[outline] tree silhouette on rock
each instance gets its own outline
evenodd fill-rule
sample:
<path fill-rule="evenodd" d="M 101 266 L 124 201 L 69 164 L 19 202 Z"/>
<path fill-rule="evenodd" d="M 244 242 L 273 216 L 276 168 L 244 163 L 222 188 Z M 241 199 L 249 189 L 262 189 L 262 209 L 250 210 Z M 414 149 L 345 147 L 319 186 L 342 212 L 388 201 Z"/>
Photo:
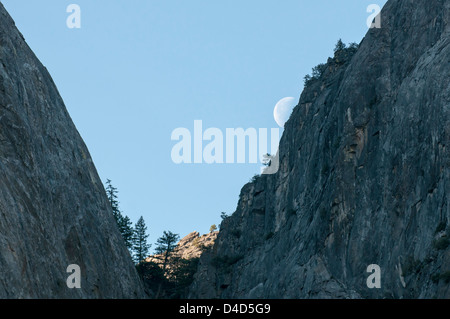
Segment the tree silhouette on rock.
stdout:
<path fill-rule="evenodd" d="M 157 254 L 162 255 L 162 267 L 165 277 L 168 277 L 167 272 L 167 267 L 169 260 L 170 255 L 171 255 L 175 248 L 179 239 L 179 235 L 175 234 L 170 231 L 164 231 L 162 236 L 157 239 L 155 251 Z M 157 295 L 156 293 L 156 298 L 158 298 L 160 294 L 162 285 L 159 285 Z"/>
<path fill-rule="evenodd" d="M 144 220 L 142 216 L 141 216 L 135 225 L 134 232 L 133 240 L 133 244 L 134 260 L 136 264 L 144 260 L 148 256 L 151 245 L 147 243 L 147 239 L 149 235 L 147 233 L 147 227 Z"/>
<path fill-rule="evenodd" d="M 115 220 L 119 230 L 122 236 L 126 246 L 132 255 L 133 243 L 133 237 L 134 233 L 131 220 L 128 216 L 124 216 L 120 210 L 119 206 L 118 195 L 117 197 L 118 192 L 117 188 L 113 186 L 111 180 L 107 178 L 106 187 L 106 193 L 112 209 L 113 216 Z"/>

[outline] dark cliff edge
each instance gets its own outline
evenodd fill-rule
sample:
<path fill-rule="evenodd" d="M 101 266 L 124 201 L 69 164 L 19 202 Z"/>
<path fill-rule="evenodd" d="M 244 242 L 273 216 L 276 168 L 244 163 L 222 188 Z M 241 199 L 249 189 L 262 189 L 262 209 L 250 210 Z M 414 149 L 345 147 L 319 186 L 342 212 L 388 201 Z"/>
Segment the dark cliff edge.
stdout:
<path fill-rule="evenodd" d="M 99 178 L 86 146 L 79 135 L 49 74 L 27 45 L 8 13 L 0 2 L 0 298 L 145 298 L 142 285 L 115 223 L 102 183 Z M 81 288 L 68 288 L 66 281 L 70 274 L 65 271 L 70 264 L 77 264 L 81 271 Z"/>
<path fill-rule="evenodd" d="M 242 188 L 236 211 L 223 221 L 220 232 L 212 250 L 202 255 L 190 294 L 190 298 L 450 298 L 450 152 L 450 0 L 390 0 L 381 11 L 381 29 L 369 29 L 358 50 L 349 60 L 329 59 L 323 76 L 306 87 L 285 128 L 279 147 L 280 169 L 275 175 L 263 175 Z M 368 277 L 367 266 L 378 264 L 381 270 L 381 288 L 369 289 L 366 283 Z"/>

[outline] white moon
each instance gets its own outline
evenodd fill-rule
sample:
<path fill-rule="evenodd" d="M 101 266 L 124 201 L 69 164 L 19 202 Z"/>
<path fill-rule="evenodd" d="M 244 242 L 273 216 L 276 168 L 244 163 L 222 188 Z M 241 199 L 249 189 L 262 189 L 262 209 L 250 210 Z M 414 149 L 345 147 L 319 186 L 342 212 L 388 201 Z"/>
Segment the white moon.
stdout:
<path fill-rule="evenodd" d="M 284 128 L 284 124 L 289 118 L 291 114 L 293 109 L 297 104 L 297 103 L 294 97 L 286 97 L 282 99 L 275 105 L 274 112 L 274 118 L 277 124 L 282 128 Z"/>

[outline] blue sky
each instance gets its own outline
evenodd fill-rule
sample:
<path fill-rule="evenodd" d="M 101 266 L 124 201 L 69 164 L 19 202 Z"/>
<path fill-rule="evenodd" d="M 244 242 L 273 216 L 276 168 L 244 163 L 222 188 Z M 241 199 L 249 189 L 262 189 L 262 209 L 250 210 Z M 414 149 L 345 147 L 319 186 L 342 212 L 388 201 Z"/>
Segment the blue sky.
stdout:
<path fill-rule="evenodd" d="M 193 231 L 208 232 L 210 225 L 220 223 L 220 212 L 232 213 L 236 207 L 241 187 L 260 169 L 258 164 L 173 164 L 170 151 L 176 143 L 170 139 L 174 128 L 183 127 L 193 130 L 194 120 L 203 120 L 203 128 L 216 127 L 225 132 L 225 128 L 269 128 L 278 127 L 273 118 L 273 108 L 280 99 L 291 96 L 298 99 L 303 88 L 303 77 L 315 66 L 332 56 L 335 43 L 340 37 L 345 43 L 360 42 L 367 30 L 367 6 L 374 3 L 382 7 L 387 0 L 348 0 L 344 1 L 322 0 L 315 1 L 297 0 L 271 1 L 267 0 L 223 1 L 199 0 L 135 0 L 131 1 L 81 0 L 2 0 L 27 42 L 51 74 L 80 133 L 89 149 L 102 181 L 109 178 L 118 189 L 121 210 L 135 222 L 142 214 L 149 229 L 149 242 L 154 243 L 164 230 L 170 230 L 184 236 Z M 66 26 L 67 6 L 74 3 L 81 7 L 81 29 L 70 29 Z"/>

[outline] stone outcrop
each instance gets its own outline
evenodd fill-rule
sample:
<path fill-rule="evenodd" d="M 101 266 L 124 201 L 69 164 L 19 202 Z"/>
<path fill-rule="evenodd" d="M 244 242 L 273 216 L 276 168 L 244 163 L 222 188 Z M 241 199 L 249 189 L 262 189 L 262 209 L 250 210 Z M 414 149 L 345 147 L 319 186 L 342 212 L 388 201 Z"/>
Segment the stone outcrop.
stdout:
<path fill-rule="evenodd" d="M 30 49 L 1 3 L 0 6 L 0 298 L 145 298 L 142 285 L 113 218 L 110 205 L 87 148 L 79 135 L 49 74 Z M 81 271 L 81 288 L 69 289 L 65 282 L 70 274 L 65 271 L 70 264 L 77 264 Z"/>
<path fill-rule="evenodd" d="M 370 29 L 354 55 L 339 60 L 339 52 L 328 61 L 320 78 L 311 81 L 302 93 L 298 104 L 285 126 L 279 149 L 279 171 L 273 175 L 264 175 L 243 186 L 236 212 L 222 222 L 221 230 L 211 252 L 202 255 L 195 280 L 191 287 L 190 297 L 197 298 L 450 298 L 450 151 L 450 0 L 389 0 L 381 12 L 381 29 Z M 377 263 L 381 270 L 381 288 L 369 288 L 367 266 Z"/>
<path fill-rule="evenodd" d="M 217 231 L 211 232 L 200 236 L 199 232 L 195 231 L 190 233 L 184 237 L 179 241 L 171 254 L 172 257 L 187 259 L 199 258 L 205 251 L 209 250 L 213 246 L 219 232 Z M 164 260 L 164 255 L 152 255 L 145 259 L 146 262 L 153 262 L 159 264 Z"/>

